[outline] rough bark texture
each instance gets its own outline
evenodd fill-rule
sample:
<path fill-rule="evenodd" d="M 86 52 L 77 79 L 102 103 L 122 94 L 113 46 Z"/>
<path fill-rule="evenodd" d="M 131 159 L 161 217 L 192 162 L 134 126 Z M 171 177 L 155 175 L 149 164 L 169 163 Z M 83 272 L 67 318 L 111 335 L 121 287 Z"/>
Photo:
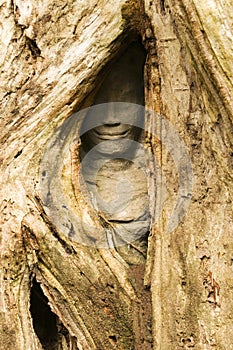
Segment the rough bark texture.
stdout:
<path fill-rule="evenodd" d="M 233 349 L 232 311 L 233 307 L 232 244 L 232 115 L 231 86 L 232 70 L 231 60 L 232 40 L 230 25 L 232 2 L 208 1 L 127 1 L 123 0 L 55 1 L 10 0 L 0 2 L 1 36 L 1 85 L 0 90 L 1 114 L 1 246 L 0 325 L 1 349 L 148 349 Z M 148 256 L 145 266 L 127 265 L 115 250 L 91 248 L 70 240 L 67 236 L 58 231 L 45 212 L 40 196 L 39 176 L 41 160 L 48 140 L 72 113 L 89 104 L 92 90 L 98 86 L 103 68 L 126 47 L 131 37 L 140 34 L 148 55 L 145 70 L 145 98 L 147 107 L 166 117 L 178 132 L 189 151 L 193 166 L 194 182 L 191 204 L 180 225 L 171 233 L 166 233 L 166 226 L 176 201 L 178 176 L 173 159 L 164 145 L 156 139 L 148 137 L 147 144 L 166 177 L 167 196 L 159 220 L 153 225 L 149 239 Z M 30 309 L 30 291 L 34 277 L 39 282 L 52 310 L 58 317 L 59 335 L 53 345 L 41 344 L 34 330 Z M 101 228 L 101 220 L 91 207 L 87 207 L 77 188 L 70 198 L 77 202 L 76 213 L 81 221 L 87 211 L 96 227 Z M 156 164 L 151 164 L 150 192 L 151 210 L 153 214 L 156 193 L 156 204 L 160 201 L 159 178 L 155 179 L 153 171 Z M 152 133 L 159 135 L 160 120 L 149 117 L 146 122 Z M 67 189 L 73 191 L 70 177 L 67 181 Z M 82 233 L 88 235 L 88 230 L 84 228 Z"/>

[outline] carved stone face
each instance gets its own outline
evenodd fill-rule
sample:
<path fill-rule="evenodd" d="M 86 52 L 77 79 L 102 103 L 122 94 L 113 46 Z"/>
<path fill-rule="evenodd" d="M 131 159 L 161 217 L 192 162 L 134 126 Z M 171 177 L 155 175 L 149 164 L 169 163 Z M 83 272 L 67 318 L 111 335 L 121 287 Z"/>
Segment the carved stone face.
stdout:
<path fill-rule="evenodd" d="M 137 141 L 140 137 L 141 131 L 143 127 L 144 117 L 141 110 L 137 110 L 135 104 L 140 105 L 144 105 L 144 92 L 143 69 L 145 58 L 145 51 L 139 43 L 135 43 L 130 45 L 126 51 L 116 63 L 112 66 L 110 71 L 97 94 L 95 99 L 94 104 L 106 104 L 103 108 L 103 113 L 98 113 L 94 110 L 87 114 L 83 124 L 89 129 L 82 139 L 86 145 L 86 149 L 91 149 L 98 144 L 97 152 L 104 154 L 119 154 L 127 151 L 127 144 L 124 140 L 133 140 Z M 115 102 L 124 102 L 123 104 Z M 128 102 L 127 106 L 125 102 Z"/>

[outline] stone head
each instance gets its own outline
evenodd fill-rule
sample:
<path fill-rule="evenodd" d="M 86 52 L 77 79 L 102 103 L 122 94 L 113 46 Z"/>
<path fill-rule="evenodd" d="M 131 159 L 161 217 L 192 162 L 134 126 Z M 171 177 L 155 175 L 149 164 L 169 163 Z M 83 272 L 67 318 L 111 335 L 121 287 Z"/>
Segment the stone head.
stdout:
<path fill-rule="evenodd" d="M 132 43 L 119 59 L 112 66 L 95 97 L 94 105 L 102 105 L 95 107 L 91 107 L 84 120 L 81 130 L 82 137 L 82 143 L 85 145 L 86 151 L 98 145 L 98 152 L 104 154 L 121 154 L 127 151 L 127 144 L 124 140 L 132 140 L 136 141 L 140 138 L 144 123 L 144 109 L 140 107 L 144 105 L 144 82 L 143 73 L 145 58 L 145 51 L 140 43 Z"/>

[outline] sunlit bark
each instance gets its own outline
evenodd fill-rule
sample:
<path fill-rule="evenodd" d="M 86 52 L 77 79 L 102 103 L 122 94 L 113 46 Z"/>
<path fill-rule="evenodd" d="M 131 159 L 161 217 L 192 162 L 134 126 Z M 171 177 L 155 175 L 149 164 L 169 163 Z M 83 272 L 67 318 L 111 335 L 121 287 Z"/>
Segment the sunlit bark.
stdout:
<path fill-rule="evenodd" d="M 0 3 L 1 34 L 1 51 L 0 55 L 1 75 L 0 99 L 1 103 L 1 235 L 0 336 L 2 349 L 92 349 L 175 349 L 192 347 L 196 349 L 231 349 L 233 341 L 232 319 L 232 253 L 233 249 L 232 236 L 232 66 L 231 62 L 232 34 L 230 30 L 232 2 L 208 1 L 127 1 L 123 0 L 56 1 L 8 0 Z M 113 249 L 98 249 L 75 242 L 58 230 L 47 214 L 41 197 L 40 178 L 40 165 L 47 144 L 54 132 L 71 114 L 89 105 L 92 98 L 92 92 L 100 84 L 105 67 L 117 57 L 133 38 L 139 35 L 147 52 L 145 68 L 145 102 L 148 109 L 157 113 L 155 118 L 148 114 L 145 125 L 152 131 L 145 142 L 155 161 L 149 165 L 148 179 L 152 217 L 162 198 L 160 178 L 156 177 L 156 166 L 161 168 L 166 180 L 166 196 L 162 213 L 152 227 L 148 242 L 147 260 L 144 265 L 130 265 Z M 173 157 L 159 139 L 163 139 L 159 115 L 167 118 L 185 144 L 192 163 L 194 180 L 191 202 L 181 222 L 172 232 L 166 232 L 166 226 L 177 200 L 178 176 Z M 76 151 L 71 149 L 67 164 L 65 185 L 77 216 L 81 221 L 87 212 L 96 228 L 103 229 L 101 217 L 83 200 L 72 174 L 79 171 L 79 164 L 75 160 Z M 31 289 L 34 282 L 34 288 L 42 303 L 49 304 L 56 317 L 57 335 L 41 345 L 35 323 L 36 310 L 32 310 Z M 93 235 L 83 225 L 82 235 Z M 174 155 L 178 151 L 174 144 Z"/>

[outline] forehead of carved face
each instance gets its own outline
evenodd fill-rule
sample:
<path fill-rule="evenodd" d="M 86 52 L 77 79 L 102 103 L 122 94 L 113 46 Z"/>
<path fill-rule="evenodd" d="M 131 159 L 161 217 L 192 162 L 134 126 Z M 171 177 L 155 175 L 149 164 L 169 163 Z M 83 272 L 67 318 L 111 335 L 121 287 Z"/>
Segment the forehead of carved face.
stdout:
<path fill-rule="evenodd" d="M 82 138 L 82 141 L 90 148 L 106 140 L 115 142 L 114 148 L 118 147 L 119 151 L 123 146 L 119 145 L 123 139 L 137 140 L 140 136 L 140 131 L 143 127 L 144 117 L 142 109 L 138 110 L 135 104 L 140 105 L 144 105 L 144 82 L 143 73 L 145 58 L 145 51 L 140 43 L 132 43 L 119 59 L 113 64 L 101 86 L 97 93 L 94 101 L 94 105 L 103 104 L 103 108 L 92 108 L 85 118 L 83 123 L 82 130 L 88 130 Z M 110 146 L 109 152 L 113 151 Z M 118 146 L 115 145 L 118 140 Z M 105 153 L 107 151 L 105 146 Z"/>
<path fill-rule="evenodd" d="M 113 63 L 100 88 L 96 95 L 95 100 L 95 104 L 113 102 L 129 102 L 144 105 L 144 74 L 143 74 L 145 59 L 145 51 L 143 47 L 140 43 L 136 42 L 131 44 L 118 60 Z"/>

